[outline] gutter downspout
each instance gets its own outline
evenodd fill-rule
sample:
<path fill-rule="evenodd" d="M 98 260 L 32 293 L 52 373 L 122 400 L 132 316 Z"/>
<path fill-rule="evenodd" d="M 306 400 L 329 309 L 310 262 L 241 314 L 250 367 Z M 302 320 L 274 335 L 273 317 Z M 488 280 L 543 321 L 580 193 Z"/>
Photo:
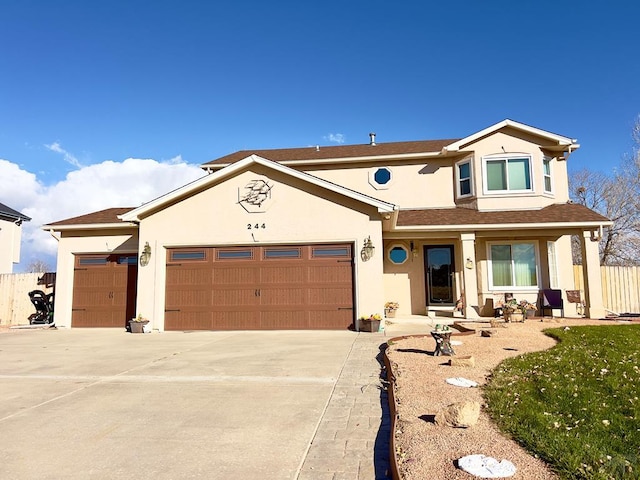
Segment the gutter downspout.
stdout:
<path fill-rule="evenodd" d="M 58 242 L 60 241 L 60 238 L 55 235 L 54 232 L 56 232 L 52 229 L 49 229 L 48 231 L 53 238 Z"/>

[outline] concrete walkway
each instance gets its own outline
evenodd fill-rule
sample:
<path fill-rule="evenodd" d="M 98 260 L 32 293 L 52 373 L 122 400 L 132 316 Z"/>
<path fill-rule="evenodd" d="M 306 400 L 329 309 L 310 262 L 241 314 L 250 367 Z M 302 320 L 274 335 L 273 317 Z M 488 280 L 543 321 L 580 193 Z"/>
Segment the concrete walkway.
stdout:
<path fill-rule="evenodd" d="M 299 480 L 361 480 L 390 479 L 389 460 L 390 419 L 387 395 L 380 380 L 382 361 L 381 349 L 386 340 L 381 333 L 359 333 L 334 389 L 305 459 L 299 476 Z"/>
<path fill-rule="evenodd" d="M 406 335 L 429 334 L 436 324 L 452 324 L 455 318 L 429 318 L 425 316 L 409 316 L 390 320 L 382 333 L 359 333 L 335 387 L 306 457 L 298 480 L 355 480 L 390 479 L 390 446 L 391 424 L 387 395 L 380 378 L 383 363 L 382 350 L 388 338 Z"/>

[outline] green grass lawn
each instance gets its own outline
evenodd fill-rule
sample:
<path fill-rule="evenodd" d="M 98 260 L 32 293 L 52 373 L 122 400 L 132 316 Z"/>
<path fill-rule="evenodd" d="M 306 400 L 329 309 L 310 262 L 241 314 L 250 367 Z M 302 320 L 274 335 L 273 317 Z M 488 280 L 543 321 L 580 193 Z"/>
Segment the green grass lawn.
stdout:
<path fill-rule="evenodd" d="M 612 325 L 575 327 L 545 331 L 561 342 L 550 350 L 521 356 L 507 360 L 497 367 L 484 390 L 489 412 L 500 427 L 528 450 L 548 462 L 563 479 L 640 479 L 640 325 Z"/>

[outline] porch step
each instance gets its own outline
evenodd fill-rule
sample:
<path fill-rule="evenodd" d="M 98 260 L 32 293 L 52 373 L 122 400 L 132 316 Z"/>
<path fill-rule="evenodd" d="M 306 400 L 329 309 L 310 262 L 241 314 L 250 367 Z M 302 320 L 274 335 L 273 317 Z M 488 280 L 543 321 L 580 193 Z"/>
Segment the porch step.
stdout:
<path fill-rule="evenodd" d="M 463 318 L 462 313 L 456 310 L 454 306 L 447 306 L 443 307 L 427 307 L 427 316 L 430 318 Z"/>

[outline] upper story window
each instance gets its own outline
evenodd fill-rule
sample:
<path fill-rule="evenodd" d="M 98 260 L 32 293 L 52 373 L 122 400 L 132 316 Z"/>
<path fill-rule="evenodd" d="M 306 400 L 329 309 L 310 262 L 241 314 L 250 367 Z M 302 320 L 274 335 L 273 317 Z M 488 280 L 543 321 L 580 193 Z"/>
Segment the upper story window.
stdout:
<path fill-rule="evenodd" d="M 546 156 L 543 160 L 543 167 L 544 189 L 544 193 L 552 193 L 553 189 L 552 188 L 551 162 L 551 159 Z"/>
<path fill-rule="evenodd" d="M 520 155 L 518 156 L 498 156 L 484 157 L 483 162 L 485 175 L 483 180 L 485 192 L 490 193 L 521 192 L 528 191 L 532 191 L 531 172 L 531 156 Z"/>
<path fill-rule="evenodd" d="M 369 170 L 369 182 L 374 188 L 379 189 L 387 189 L 393 182 L 393 174 L 390 168 L 386 167 L 375 167 Z"/>
<path fill-rule="evenodd" d="M 456 164 L 457 186 L 458 191 L 457 192 L 458 197 L 463 197 L 472 195 L 472 179 L 471 160 L 466 160 Z"/>

